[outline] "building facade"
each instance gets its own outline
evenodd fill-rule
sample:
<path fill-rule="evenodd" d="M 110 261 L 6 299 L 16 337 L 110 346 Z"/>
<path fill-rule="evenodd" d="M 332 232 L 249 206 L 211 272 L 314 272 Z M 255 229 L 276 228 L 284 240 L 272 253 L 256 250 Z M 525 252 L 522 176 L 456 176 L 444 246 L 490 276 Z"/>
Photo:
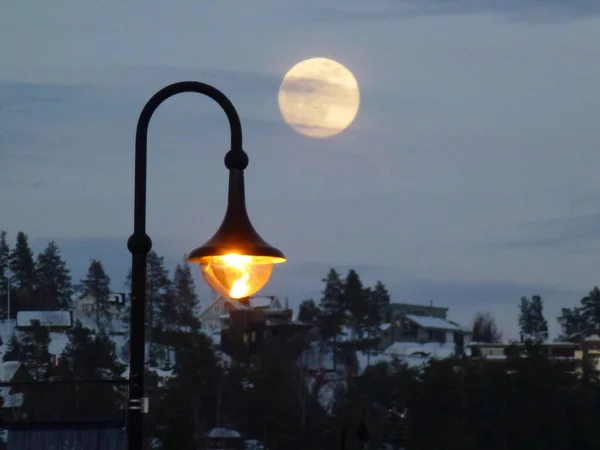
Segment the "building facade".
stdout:
<path fill-rule="evenodd" d="M 470 342 L 471 331 L 454 322 L 447 319 L 448 308 L 429 305 L 423 305 L 403 303 L 391 303 L 384 314 L 385 323 L 382 327 L 380 347 L 385 348 L 395 342 L 435 342 L 443 344 L 457 343 L 462 341 L 466 344 Z"/>

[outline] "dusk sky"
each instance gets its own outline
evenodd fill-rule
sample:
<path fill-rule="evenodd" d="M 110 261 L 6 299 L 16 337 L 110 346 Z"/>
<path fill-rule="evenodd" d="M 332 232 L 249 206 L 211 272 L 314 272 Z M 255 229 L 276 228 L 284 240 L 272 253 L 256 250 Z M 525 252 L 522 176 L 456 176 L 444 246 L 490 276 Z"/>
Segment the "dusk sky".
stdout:
<path fill-rule="evenodd" d="M 148 1 L 0 1 L 0 228 L 8 231 L 11 246 L 19 229 L 28 233 L 36 252 L 55 239 L 77 280 L 83 275 L 91 258 L 102 259 L 117 291 L 121 290 L 131 260 L 125 245 L 133 224 L 133 150 L 135 126 L 143 105 L 157 90 L 174 81 L 197 80 L 212 84 L 228 95 L 240 113 L 250 164 L 245 174 L 249 213 L 257 231 L 270 243 L 284 251 L 290 262 L 275 268 L 264 293 L 287 297 L 294 306 L 307 297 L 318 299 L 326 270 L 356 268 L 366 285 L 382 279 L 397 302 L 428 303 L 449 307 L 449 318 L 468 326 L 476 310 L 493 313 L 507 338 L 516 338 L 519 297 L 542 294 L 552 336 L 559 331 L 555 319 L 562 306 L 574 306 L 600 279 L 600 4 L 597 0 L 394 0 Z M 222 111 L 209 99 L 190 94 L 172 98 L 158 109 L 149 127 L 148 232 L 171 269 L 186 252 L 204 243 L 220 224 L 225 208 L 227 174 L 222 160 L 229 147 L 229 127 Z M 352 71 L 360 86 L 361 106 L 355 121 L 344 132 L 325 140 L 299 135 L 283 121 L 276 101 L 284 73 L 297 63 L 312 56 L 336 59 Z M 208 290 L 198 277 L 198 293 L 205 302 Z"/>

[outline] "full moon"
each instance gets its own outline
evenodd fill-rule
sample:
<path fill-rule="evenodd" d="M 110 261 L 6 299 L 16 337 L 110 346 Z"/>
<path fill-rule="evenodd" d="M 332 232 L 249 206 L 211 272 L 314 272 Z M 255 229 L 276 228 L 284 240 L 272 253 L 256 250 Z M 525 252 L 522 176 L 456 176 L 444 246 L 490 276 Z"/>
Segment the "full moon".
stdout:
<path fill-rule="evenodd" d="M 358 112 L 360 101 L 360 95 L 357 81 L 350 70 L 341 64 L 333 60 L 325 58 L 311 58 L 298 63 L 287 72 L 280 87 L 278 96 L 279 106 L 283 118 L 295 131 L 306 136 L 317 138 L 325 138 L 333 136 L 346 129 L 354 120 Z"/>

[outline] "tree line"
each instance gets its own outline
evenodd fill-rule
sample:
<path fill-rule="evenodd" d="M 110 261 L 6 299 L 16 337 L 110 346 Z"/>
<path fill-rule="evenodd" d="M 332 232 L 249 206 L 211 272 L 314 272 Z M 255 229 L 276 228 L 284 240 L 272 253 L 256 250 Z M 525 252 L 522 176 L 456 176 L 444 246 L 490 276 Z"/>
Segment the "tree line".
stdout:
<path fill-rule="evenodd" d="M 281 346 L 266 344 L 251 365 L 229 360 L 202 331 L 197 317 L 198 301 L 189 266 L 182 261 L 170 274 L 161 257 L 153 251 L 148 257 L 147 318 L 149 353 L 146 378 L 150 403 L 147 436 L 148 449 L 203 448 L 206 433 L 215 426 L 231 427 L 248 439 L 256 439 L 272 450 L 287 448 L 292 450 L 340 448 L 343 435 L 348 448 L 360 448 L 360 439 L 367 441 L 362 448 L 453 449 L 596 449 L 600 444 L 595 425 L 600 419 L 600 388 L 595 368 L 578 366 L 574 361 L 552 360 L 539 348 L 547 336 L 547 323 L 543 317 L 543 301 L 535 295 L 519 302 L 519 327 L 528 342 L 526 351 L 509 355 L 505 362 L 477 360 L 458 355 L 444 360 L 431 359 L 420 367 L 411 367 L 400 358 L 383 361 L 361 370 L 355 365 L 344 365 L 333 380 L 312 375 Z M 127 344 L 121 352 L 106 327 L 87 328 L 78 322 L 63 336 L 67 343 L 55 362 L 49 351 L 56 334 L 38 324 L 11 337 L 3 359 L 22 362 L 21 380 L 49 381 L 108 381 L 102 383 L 20 387 L 26 398 L 23 407 L 12 411 L 12 420 L 104 420 L 125 415 L 126 386 L 107 382 L 127 378 Z M 326 274 L 320 299 L 303 301 L 297 319 L 314 326 L 316 342 L 346 355 L 374 347 L 379 325 L 390 320 L 384 314 L 391 297 L 382 281 L 369 288 L 363 284 L 357 272 L 351 269 L 344 278 L 333 268 Z M 576 307 L 564 310 L 559 320 L 565 337 L 595 327 L 594 304 L 600 304 L 600 293 L 596 287 Z M 490 314 L 478 314 L 473 323 L 473 332 L 489 342 L 501 340 L 501 333 Z M 99 272 L 97 263 L 93 273 L 87 271 L 88 289 L 104 290 L 105 283 L 94 282 Z M 15 276 L 5 257 L 0 276 Z M 343 347 L 344 335 L 360 345 Z"/>

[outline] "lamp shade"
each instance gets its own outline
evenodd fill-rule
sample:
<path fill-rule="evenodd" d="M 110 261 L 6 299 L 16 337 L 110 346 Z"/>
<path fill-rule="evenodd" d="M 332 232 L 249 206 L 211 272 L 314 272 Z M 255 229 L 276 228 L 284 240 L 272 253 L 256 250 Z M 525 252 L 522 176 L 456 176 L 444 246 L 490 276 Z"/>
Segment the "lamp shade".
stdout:
<path fill-rule="evenodd" d="M 233 299 L 245 298 L 259 291 L 267 282 L 270 276 L 273 264 L 282 263 L 287 260 L 282 252 L 269 244 L 256 232 L 249 219 L 245 205 L 243 171 L 239 170 L 231 170 L 229 184 L 229 199 L 226 214 L 218 230 L 204 245 L 193 250 L 188 256 L 188 261 L 200 264 L 203 277 L 214 290 Z"/>

